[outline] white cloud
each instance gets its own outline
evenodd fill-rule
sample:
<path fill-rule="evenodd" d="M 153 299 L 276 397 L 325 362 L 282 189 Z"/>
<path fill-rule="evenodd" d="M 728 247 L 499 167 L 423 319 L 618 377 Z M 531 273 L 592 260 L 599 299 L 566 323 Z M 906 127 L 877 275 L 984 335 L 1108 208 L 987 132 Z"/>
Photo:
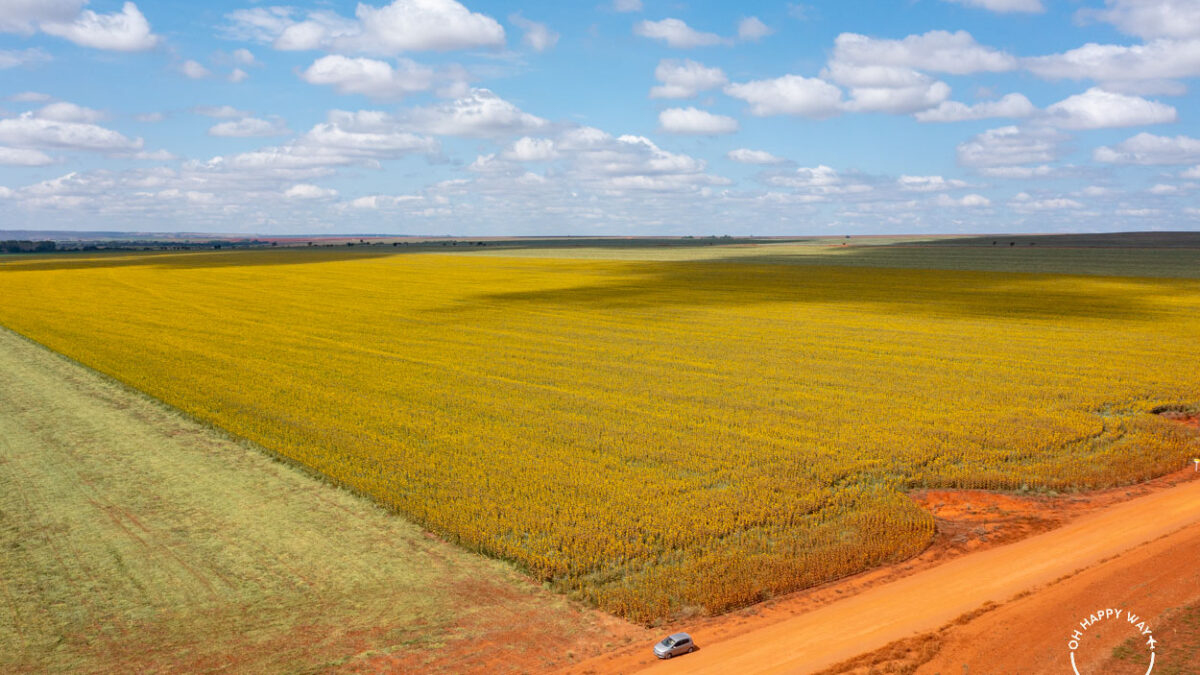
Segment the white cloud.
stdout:
<path fill-rule="evenodd" d="M 5 0 L 0 6 L 0 32 L 20 33 L 31 36 L 36 30 L 37 24 L 44 22 L 56 23 L 70 21 L 79 14 L 86 0 Z"/>
<path fill-rule="evenodd" d="M 1004 166 L 984 167 L 978 168 L 978 173 L 984 176 L 995 178 L 1012 179 L 1017 180 L 1052 176 L 1056 171 L 1051 167 L 1047 165 L 1041 165 L 1036 167 L 1018 166 Z"/>
<path fill-rule="evenodd" d="M 191 79 L 202 79 L 211 76 L 211 72 L 201 64 L 194 60 L 187 60 L 180 65 L 180 71 L 187 77 Z"/>
<path fill-rule="evenodd" d="M 1062 135 L 1052 129 L 1040 128 L 1021 128 L 1014 126 L 1008 126 L 986 131 L 961 144 L 957 148 L 958 162 L 964 166 L 979 167 L 992 167 L 1049 162 L 1057 159 Z"/>
<path fill-rule="evenodd" d="M 208 135 L 218 137 L 235 137 L 239 138 L 256 137 L 265 137 L 286 135 L 291 133 L 283 119 L 276 117 L 269 120 L 248 117 L 237 120 L 220 123 L 215 125 L 208 130 Z"/>
<path fill-rule="evenodd" d="M 1021 192 L 1016 195 L 1009 202 L 1009 206 L 1017 210 L 1028 211 L 1040 211 L 1074 209 L 1081 209 L 1084 205 L 1077 200 L 1060 197 L 1055 198 L 1035 199 L 1027 193 Z"/>
<path fill-rule="evenodd" d="M 138 150 L 143 144 L 141 139 L 132 140 L 117 132 L 94 124 L 41 118 L 27 112 L 18 117 L 0 120 L 0 144 L 22 148 L 47 148 L 104 152 L 111 153 Z"/>
<path fill-rule="evenodd" d="M 1187 179 L 1200 179 L 1200 165 L 1192 167 L 1180 173 L 1180 177 Z"/>
<path fill-rule="evenodd" d="M 927 110 L 939 105 L 948 99 L 951 91 L 948 85 L 908 69 L 915 77 L 913 83 L 905 86 L 856 86 L 850 88 L 851 99 L 844 105 L 846 110 L 857 112 L 881 112 L 895 114 L 907 114 Z"/>
<path fill-rule="evenodd" d="M 0 70 L 22 66 L 26 66 L 53 60 L 49 53 L 39 48 L 30 48 L 18 51 L 14 50 L 0 50 Z"/>
<path fill-rule="evenodd" d="M 1174 164 L 1186 164 L 1200 161 L 1200 140 L 1186 136 L 1165 137 L 1142 132 L 1112 147 L 1102 146 L 1093 151 L 1093 158 L 1097 161 L 1110 163 L 1151 165 Z"/>
<path fill-rule="evenodd" d="M 42 107 L 36 114 L 38 118 L 63 122 L 79 122 L 90 123 L 102 120 L 105 116 L 102 112 L 67 102 L 55 102 Z"/>
<path fill-rule="evenodd" d="M 1005 52 L 981 45 L 966 31 L 949 32 L 934 30 L 918 35 L 910 35 L 902 39 L 879 39 L 852 33 L 842 33 L 836 38 L 831 63 L 865 67 L 909 68 L 960 75 L 982 72 L 1002 72 L 1018 68 L 1018 59 Z"/>
<path fill-rule="evenodd" d="M 437 135 L 476 137 L 492 137 L 525 134 L 548 127 L 548 121 L 522 111 L 516 106 L 486 89 L 472 89 L 468 95 L 449 102 L 415 109 L 409 112 L 407 120 L 413 129 Z"/>
<path fill-rule="evenodd" d="M 228 105 L 217 106 L 205 105 L 192 107 L 191 111 L 196 114 L 221 119 L 228 119 L 252 116 L 250 112 L 237 109 Z"/>
<path fill-rule="evenodd" d="M 279 7 L 238 10 L 227 15 L 231 23 L 224 31 L 231 37 L 265 42 L 280 50 L 307 50 L 318 49 L 341 52 L 362 52 L 390 55 L 408 51 L 441 51 L 479 47 L 499 47 L 505 44 L 505 32 L 496 20 L 483 14 L 473 12 L 454 0 L 395 0 L 391 4 L 380 7 L 359 3 L 352 20 L 328 11 L 310 11 L 299 21 L 294 9 Z"/>
<path fill-rule="evenodd" d="M 944 194 L 938 195 L 934 202 L 938 207 L 964 207 L 971 208 L 986 207 L 991 205 L 991 201 L 987 198 L 981 195 L 972 193 L 957 199 Z"/>
<path fill-rule="evenodd" d="M 158 123 L 166 119 L 165 113 L 157 112 L 148 113 L 138 114 L 134 116 L 134 119 L 140 122 L 149 123 Z"/>
<path fill-rule="evenodd" d="M 644 20 L 634 25 L 634 34 L 644 37 L 661 40 L 671 47 L 678 48 L 687 48 L 728 44 L 728 40 L 715 34 L 696 31 L 687 25 L 684 21 L 672 17 L 655 22 Z"/>
<path fill-rule="evenodd" d="M 140 51 L 154 48 L 160 41 L 159 36 L 153 34 L 149 23 L 133 2 L 125 2 L 120 13 L 100 14 L 90 10 L 83 10 L 72 22 L 41 22 L 39 26 L 43 32 L 60 37 L 82 46 L 115 51 Z"/>
<path fill-rule="evenodd" d="M 433 82 L 433 70 L 407 59 L 398 59 L 396 68 L 386 62 L 365 58 L 351 58 L 339 55 L 329 55 L 316 60 L 299 76 L 311 84 L 334 86 L 340 94 L 361 94 L 378 99 L 399 99 L 411 93 L 431 89 Z"/>
<path fill-rule="evenodd" d="M 248 73 L 240 68 L 234 68 L 227 77 L 228 81 L 232 83 L 240 83 L 244 81 L 249 77 Z"/>
<path fill-rule="evenodd" d="M 1125 33 L 1148 39 L 1161 37 L 1184 38 L 1200 37 L 1200 5 L 1192 0 L 1106 0 L 1107 10 L 1081 10 L 1080 15 L 1085 18 L 1092 17 L 1112 24 Z"/>
<path fill-rule="evenodd" d="M 1156 195 L 1165 195 L 1177 193 L 1181 190 L 1178 186 L 1165 184 L 1157 184 L 1147 189 L 1147 192 Z"/>
<path fill-rule="evenodd" d="M 424 197 L 420 195 L 371 195 L 355 199 L 349 202 L 349 206 L 356 209 L 366 209 L 375 210 L 383 208 L 394 207 L 404 203 L 424 201 Z"/>
<path fill-rule="evenodd" d="M 0 165 L 17 166 L 42 166 L 52 164 L 54 161 L 50 156 L 40 151 L 28 148 L 16 148 L 0 146 Z"/>
<path fill-rule="evenodd" d="M 1127 46 L 1090 43 L 1063 53 L 1023 59 L 1023 66 L 1041 78 L 1052 80 L 1065 79 L 1077 80 L 1090 79 L 1100 83 L 1106 90 L 1147 95 L 1158 93 L 1165 94 L 1182 94 L 1183 85 L 1172 80 L 1200 75 L 1200 39 L 1186 40 L 1159 39 L 1143 44 Z"/>
<path fill-rule="evenodd" d="M 555 46 L 560 38 L 559 34 L 551 29 L 545 24 L 526 19 L 520 13 L 510 15 L 509 21 L 524 31 L 522 42 L 538 52 L 543 52 Z"/>
<path fill-rule="evenodd" d="M 254 66 L 261 65 L 250 50 L 243 48 L 239 48 L 232 52 L 231 57 L 234 63 L 245 66 Z"/>
<path fill-rule="evenodd" d="M 766 165 L 774 165 L 786 163 L 787 160 L 773 155 L 768 152 L 760 150 L 753 150 L 744 148 L 740 148 L 728 152 L 726 156 L 731 160 L 741 163 L 747 164 Z"/>
<path fill-rule="evenodd" d="M 32 91 L 28 91 L 10 95 L 8 99 L 15 102 L 33 103 L 50 101 L 53 97 L 45 93 Z"/>
<path fill-rule="evenodd" d="M 284 192 L 284 196 L 288 198 L 308 200 L 329 199 L 336 197 L 338 193 L 337 190 L 322 188 L 318 186 L 310 184 L 297 184 L 292 186 Z"/>
<path fill-rule="evenodd" d="M 797 115 L 819 119 L 839 114 L 842 104 L 842 91 L 837 87 L 819 78 L 807 78 L 795 75 L 786 75 L 779 78 L 730 84 L 723 88 L 727 95 L 747 101 L 751 105 L 750 112 L 754 116 Z"/>
<path fill-rule="evenodd" d="M 1023 95 L 1013 92 L 996 101 L 986 101 L 971 106 L 955 101 L 944 101 L 938 107 L 916 113 L 915 118 L 922 122 L 953 122 L 1001 117 L 1020 118 L 1029 117 L 1037 112 L 1036 107 Z"/>
<path fill-rule="evenodd" d="M 513 143 L 503 154 L 503 158 L 515 161 L 546 161 L 556 159 L 559 155 L 552 139 L 523 137 Z"/>
<path fill-rule="evenodd" d="M 643 5 L 642 0 L 614 0 L 613 6 L 614 11 L 623 13 L 628 12 L 639 12 L 643 10 Z"/>
<path fill-rule="evenodd" d="M 1178 116 L 1174 107 L 1156 101 L 1105 91 L 1099 88 L 1092 88 L 1081 94 L 1074 95 L 1046 108 L 1047 121 L 1058 126 L 1071 129 L 1096 129 L 1135 126 L 1176 122 Z"/>
<path fill-rule="evenodd" d="M 967 186 L 966 182 L 955 179 L 948 180 L 939 175 L 929 176 L 922 176 L 902 175 L 897 180 L 897 186 L 903 191 L 928 192 L 943 191 L 962 188 Z"/>
<path fill-rule="evenodd" d="M 719 87 L 729 82 L 726 75 L 720 68 L 705 66 L 689 59 L 681 61 L 673 59 L 662 59 L 656 68 L 655 76 L 662 84 L 651 89 L 650 98 L 690 98 L 695 96 L 701 91 Z"/>
<path fill-rule="evenodd" d="M 739 127 L 737 120 L 731 117 L 713 114 L 693 107 L 686 108 L 674 108 L 663 110 L 659 115 L 659 122 L 661 130 L 668 133 L 706 135 L 727 134 L 736 132 Z"/>
<path fill-rule="evenodd" d="M 378 167 L 379 161 L 397 159 L 416 154 L 432 154 L 438 151 L 439 145 L 434 139 L 415 134 L 405 128 L 394 118 L 382 112 L 372 111 L 345 112 L 336 110 L 329 113 L 327 121 L 316 125 L 302 136 L 282 146 L 270 147 L 230 156 L 219 156 L 203 162 L 188 162 L 184 168 L 215 189 L 244 190 L 249 182 L 257 185 L 282 180 L 293 181 L 328 175 L 333 168 L 354 165 Z"/>
<path fill-rule="evenodd" d="M 1014 69 L 1018 61 L 1009 54 L 979 45 L 968 32 L 931 31 L 920 35 L 911 35 L 899 40 L 874 38 L 852 33 L 843 33 L 836 38 L 834 51 L 822 76 L 850 89 L 850 100 L 844 108 L 858 112 L 913 113 L 930 109 L 947 100 L 950 94 L 950 86 L 919 71 L 924 70 L 963 75 L 982 71 L 996 72 Z"/>
<path fill-rule="evenodd" d="M 741 19 L 738 25 L 737 35 L 739 40 L 746 41 L 756 41 L 774 32 L 772 29 L 756 17 L 752 16 Z"/>
<path fill-rule="evenodd" d="M 943 0 L 945 1 L 988 10 L 1000 13 L 1020 12 L 1025 13 L 1040 13 L 1046 11 L 1039 0 Z"/>

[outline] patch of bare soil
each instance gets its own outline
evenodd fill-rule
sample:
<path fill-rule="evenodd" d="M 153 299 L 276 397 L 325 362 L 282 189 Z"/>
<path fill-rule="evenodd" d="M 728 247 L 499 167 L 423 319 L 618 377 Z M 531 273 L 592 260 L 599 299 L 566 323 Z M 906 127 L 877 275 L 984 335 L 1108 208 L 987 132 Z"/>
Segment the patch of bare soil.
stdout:
<path fill-rule="evenodd" d="M 725 641 L 775 624 L 960 558 L 1059 528 L 1084 515 L 1196 479 L 1199 474 L 1189 468 L 1141 484 L 1085 493 L 1053 496 L 1003 494 L 974 490 L 930 490 L 913 493 L 912 498 L 934 515 L 937 531 L 934 541 L 922 554 L 901 563 L 873 570 L 785 596 L 718 617 L 702 617 L 667 625 L 656 631 L 664 635 L 679 630 L 703 634 L 709 643 Z M 950 627 L 934 633 L 903 640 L 865 658 L 861 664 L 827 671 L 853 673 L 907 672 L 934 656 Z M 650 654 L 651 640 L 563 669 L 563 674 L 630 673 L 655 665 L 655 658 Z M 973 672 L 995 672 L 985 669 Z"/>

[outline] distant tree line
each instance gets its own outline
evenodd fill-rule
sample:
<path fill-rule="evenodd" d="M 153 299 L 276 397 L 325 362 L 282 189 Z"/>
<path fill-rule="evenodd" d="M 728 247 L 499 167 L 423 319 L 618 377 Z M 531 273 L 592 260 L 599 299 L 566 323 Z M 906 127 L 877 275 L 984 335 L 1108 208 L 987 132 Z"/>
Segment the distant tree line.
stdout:
<path fill-rule="evenodd" d="M 0 240 L 0 252 L 9 253 L 52 252 L 56 250 L 58 245 L 53 241 L 8 240 Z"/>

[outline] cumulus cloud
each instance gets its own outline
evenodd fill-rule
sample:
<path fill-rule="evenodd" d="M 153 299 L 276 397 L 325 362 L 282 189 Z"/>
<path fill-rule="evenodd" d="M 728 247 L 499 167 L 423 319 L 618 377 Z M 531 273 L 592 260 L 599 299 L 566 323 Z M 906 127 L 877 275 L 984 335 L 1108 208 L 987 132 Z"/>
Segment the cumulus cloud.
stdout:
<path fill-rule="evenodd" d="M 1002 117 L 1015 118 L 1030 117 L 1037 112 L 1036 107 L 1023 95 L 1015 93 L 1007 95 L 996 101 L 986 101 L 971 106 L 955 101 L 944 101 L 935 108 L 915 113 L 915 118 L 922 122 L 954 122 Z"/>
<path fill-rule="evenodd" d="M 201 64 L 194 60 L 185 60 L 180 66 L 180 71 L 187 77 L 191 79 L 203 79 L 211 76 L 211 72 Z"/>
<path fill-rule="evenodd" d="M 689 59 L 681 61 L 673 59 L 662 59 L 656 68 L 655 76 L 662 84 L 651 89 L 650 98 L 692 98 L 702 91 L 722 86 L 728 82 L 726 75 L 720 68 L 710 67 Z"/>
<path fill-rule="evenodd" d="M 260 65 L 253 53 L 243 47 L 232 51 L 231 58 L 234 63 L 245 66 L 255 66 Z"/>
<path fill-rule="evenodd" d="M 218 156 L 203 162 L 194 161 L 185 164 L 185 170 L 196 173 L 204 183 L 218 187 L 228 186 L 234 189 L 245 189 L 244 182 L 250 181 L 257 185 L 282 180 L 292 181 L 328 175 L 334 168 L 354 165 L 377 166 L 380 161 L 397 159 L 417 154 L 434 154 L 440 149 L 435 139 L 410 132 L 394 117 L 378 111 L 331 111 L 326 122 L 317 124 L 300 137 L 284 145 L 264 148 L 229 156 Z"/>
<path fill-rule="evenodd" d="M 407 122 L 414 130 L 437 135 L 476 137 L 499 137 L 526 134 L 548 127 L 548 121 L 525 112 L 487 89 L 472 89 L 467 95 L 448 102 L 414 109 L 407 114 Z"/>
<path fill-rule="evenodd" d="M 325 10 L 310 11 L 300 19 L 294 9 L 282 7 L 254 8 L 235 11 L 226 16 L 230 23 L 224 30 L 228 36 L 240 39 L 252 39 L 270 44 L 280 50 L 321 50 L 341 52 L 361 52 L 392 55 L 408 51 L 442 51 L 480 47 L 502 47 L 505 42 L 505 31 L 495 19 L 480 13 L 473 12 L 454 0 L 395 0 L 391 4 L 380 7 L 359 3 L 353 20 Z"/>
<path fill-rule="evenodd" d="M 896 181 L 897 185 L 901 190 L 919 192 L 936 192 L 963 188 L 967 186 L 966 182 L 955 179 L 948 180 L 939 175 L 931 176 L 922 176 L 902 175 Z"/>
<path fill-rule="evenodd" d="M 934 204 L 940 207 L 956 207 L 977 208 L 991 206 L 991 200 L 981 195 L 972 193 L 957 199 L 948 195 L 942 194 L 938 195 L 934 201 Z"/>
<path fill-rule="evenodd" d="M 56 23 L 67 22 L 75 18 L 86 3 L 86 0 L 6 0 L 0 7 L 0 32 L 18 33 L 28 35 L 35 33 L 38 24 L 43 22 Z"/>
<path fill-rule="evenodd" d="M 120 13 L 99 14 L 91 10 L 84 10 L 70 22 L 56 21 L 41 21 L 39 26 L 43 32 L 66 39 L 81 46 L 114 51 L 141 51 L 153 48 L 160 42 L 160 37 L 152 33 L 149 23 L 133 2 L 125 2 Z"/>
<path fill-rule="evenodd" d="M 756 41 L 775 32 L 757 17 L 752 16 L 741 19 L 738 24 L 737 35 L 739 40 L 746 41 Z"/>
<path fill-rule="evenodd" d="M 341 94 L 362 94 L 375 99 L 398 99 L 414 92 L 429 90 L 432 86 L 434 77 L 433 70 L 407 59 L 398 59 L 395 67 L 385 62 L 367 58 L 352 58 L 340 55 L 330 55 L 318 59 L 299 76 L 311 84 L 332 86 Z"/>
<path fill-rule="evenodd" d="M 1045 11 L 1040 0 L 944 0 L 944 1 L 987 10 L 999 13 L 1012 13 L 1016 12 L 1027 13 L 1040 13 Z"/>
<path fill-rule="evenodd" d="M 279 136 L 291 133 L 283 119 L 276 117 L 267 120 L 249 117 L 216 124 L 208 130 L 208 135 L 216 137 L 234 137 L 238 138 Z"/>
<path fill-rule="evenodd" d="M 1049 162 L 1057 159 L 1060 151 L 1060 144 L 1063 138 L 1060 132 L 1046 128 L 1022 128 L 1015 126 L 1008 126 L 986 131 L 957 146 L 957 156 L 960 164 L 972 167 L 992 167 Z"/>
<path fill-rule="evenodd" d="M 1014 196 L 1009 202 L 1009 206 L 1017 210 L 1034 211 L 1039 211 L 1073 209 L 1081 209 L 1084 205 L 1077 200 L 1061 197 L 1056 197 L 1037 199 L 1024 191 Z"/>
<path fill-rule="evenodd" d="M 728 152 L 726 156 L 731 160 L 741 163 L 747 164 L 764 165 L 772 165 L 785 164 L 787 160 L 773 155 L 766 151 L 740 148 Z"/>
<path fill-rule="evenodd" d="M 52 58 L 49 53 L 39 48 L 30 48 L 22 50 L 0 50 L 0 70 L 23 66 L 27 66 L 50 61 Z"/>
<path fill-rule="evenodd" d="M 1009 54 L 979 45 L 968 32 L 931 31 L 920 35 L 911 35 L 899 40 L 874 38 L 852 33 L 843 33 L 836 38 L 834 51 L 822 75 L 827 79 L 849 88 L 851 98 L 845 105 L 846 109 L 858 112 L 882 112 L 896 114 L 915 113 L 938 106 L 949 98 L 950 87 L 920 71 L 942 72 L 961 75 L 984 71 L 993 72 L 1012 70 L 1017 66 L 1017 60 Z"/>
<path fill-rule="evenodd" d="M 1176 122 L 1178 116 L 1175 108 L 1159 102 L 1103 90 L 1099 88 L 1092 88 L 1081 94 L 1074 95 L 1046 108 L 1046 120 L 1057 126 L 1072 129 L 1094 129 L 1136 126 Z"/>
<path fill-rule="evenodd" d="M 308 200 L 331 199 L 338 195 L 338 191 L 334 189 L 329 189 L 310 184 L 296 184 L 287 189 L 283 194 L 286 198 Z"/>
<path fill-rule="evenodd" d="M 104 113 L 69 102 L 54 102 L 43 107 L 35 113 L 38 118 L 62 122 L 73 122 L 92 123 L 104 119 Z"/>
<path fill-rule="evenodd" d="M 521 14 L 517 13 L 509 16 L 510 22 L 522 29 L 524 33 L 522 43 L 539 52 L 543 52 L 555 46 L 560 38 L 559 34 L 551 29 L 545 24 L 526 19 Z"/>
<path fill-rule="evenodd" d="M 228 105 L 215 106 L 209 105 L 200 105 L 192 108 L 191 111 L 196 114 L 221 119 L 226 119 L 252 116 L 250 112 L 237 109 Z"/>
<path fill-rule="evenodd" d="M 1187 164 L 1200 161 L 1200 140 L 1182 135 L 1171 137 L 1159 136 L 1142 132 L 1112 147 L 1102 146 L 1093 151 L 1093 158 L 1097 161 L 1109 163 L 1146 165 Z"/>
<path fill-rule="evenodd" d="M 731 117 L 711 113 L 692 107 L 686 108 L 674 108 L 663 110 L 659 115 L 660 128 L 666 133 L 705 135 L 727 134 L 736 132 L 739 127 L 737 120 Z"/>
<path fill-rule="evenodd" d="M 0 146 L 0 165 L 15 166 L 45 166 L 53 163 L 55 161 L 50 156 L 40 151 L 28 148 L 16 148 Z"/>
<path fill-rule="evenodd" d="M 614 11 L 623 13 L 630 12 L 639 12 L 643 10 L 643 5 L 642 0 L 614 0 L 613 5 Z"/>
<path fill-rule="evenodd" d="M 981 72 L 1000 72 L 1015 70 L 1020 65 L 1016 57 L 1005 52 L 981 45 L 966 31 L 949 32 L 934 30 L 920 35 L 910 35 L 902 39 L 879 39 L 852 33 L 842 33 L 836 38 L 831 63 L 862 67 L 901 67 L 927 71 L 963 75 Z M 877 81 L 880 77 L 867 75 L 869 79 Z"/>
<path fill-rule="evenodd" d="M 227 77 L 227 80 L 232 83 L 240 83 L 249 78 L 249 74 L 240 68 L 234 68 Z"/>
<path fill-rule="evenodd" d="M 26 112 L 17 117 L 0 120 L 0 145 L 31 149 L 51 149 L 80 150 L 109 153 L 139 150 L 143 144 L 142 139 L 130 139 L 115 131 L 90 123 L 75 121 L 65 121 L 42 117 L 32 112 Z"/>
<path fill-rule="evenodd" d="M 1200 39 L 1184 40 L 1158 39 L 1144 44 L 1124 46 L 1089 43 L 1063 53 L 1023 59 L 1023 66 L 1041 78 L 1052 80 L 1068 79 L 1073 80 L 1089 79 L 1100 83 L 1106 90 L 1147 95 L 1156 94 L 1181 94 L 1185 87 L 1174 80 L 1200 75 Z"/>
<path fill-rule="evenodd" d="M 1163 37 L 1180 38 L 1191 38 L 1200 37 L 1200 5 L 1190 0 L 1106 0 L 1107 8 L 1102 10 L 1080 10 L 1080 16 L 1084 18 L 1093 18 L 1110 23 L 1125 33 L 1148 39 Z"/>
<path fill-rule="evenodd" d="M 827 118 L 838 114 L 842 106 L 842 92 L 838 87 L 818 78 L 807 78 L 795 75 L 787 75 L 778 78 L 730 84 L 724 87 L 724 92 L 731 97 L 742 99 L 750 104 L 750 114 L 757 116 L 785 115 L 797 115 L 817 119 Z"/>
<path fill-rule="evenodd" d="M 515 161 L 546 161 L 558 158 L 559 154 L 552 139 L 523 137 L 513 143 L 503 154 L 503 158 Z"/>
<path fill-rule="evenodd" d="M 633 31 L 635 35 L 664 41 L 668 46 L 676 48 L 687 48 L 728 44 L 728 40 L 712 33 L 699 32 L 687 25 L 684 21 L 673 18 L 669 18 L 654 22 L 645 20 L 635 24 Z"/>

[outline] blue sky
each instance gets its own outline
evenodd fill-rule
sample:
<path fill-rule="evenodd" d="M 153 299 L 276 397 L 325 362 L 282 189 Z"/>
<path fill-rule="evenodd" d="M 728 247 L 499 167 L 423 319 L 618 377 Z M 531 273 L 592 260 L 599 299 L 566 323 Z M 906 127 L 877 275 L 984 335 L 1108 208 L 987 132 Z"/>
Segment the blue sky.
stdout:
<path fill-rule="evenodd" d="M 1200 134 L 1194 85 L 1200 73 L 1200 3 L 1195 0 L 952 0 L 722 3 L 597 0 L 593 3 L 416 0 L 324 1 L 277 5 L 264 1 L 0 0 L 0 229 L 64 229 L 246 233 L 595 234 L 822 234 L 1200 229 Z"/>

